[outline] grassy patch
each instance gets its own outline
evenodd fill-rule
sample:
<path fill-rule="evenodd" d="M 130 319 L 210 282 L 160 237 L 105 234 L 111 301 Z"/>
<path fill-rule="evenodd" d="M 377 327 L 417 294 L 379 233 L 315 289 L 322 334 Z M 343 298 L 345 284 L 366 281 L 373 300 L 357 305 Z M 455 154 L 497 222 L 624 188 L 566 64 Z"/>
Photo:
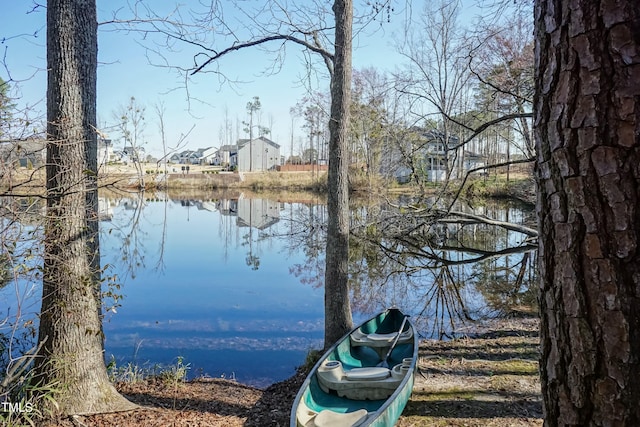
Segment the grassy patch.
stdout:
<path fill-rule="evenodd" d="M 136 383 L 145 381 L 149 379 L 159 379 L 165 382 L 173 384 L 173 383 L 186 381 L 188 372 L 191 369 L 190 364 L 184 364 L 184 357 L 178 356 L 175 363 L 171 365 L 161 365 L 157 364 L 151 365 L 141 365 L 131 362 L 121 365 L 117 365 L 115 358 L 112 357 L 107 364 L 107 371 L 110 381 L 114 383 Z"/>

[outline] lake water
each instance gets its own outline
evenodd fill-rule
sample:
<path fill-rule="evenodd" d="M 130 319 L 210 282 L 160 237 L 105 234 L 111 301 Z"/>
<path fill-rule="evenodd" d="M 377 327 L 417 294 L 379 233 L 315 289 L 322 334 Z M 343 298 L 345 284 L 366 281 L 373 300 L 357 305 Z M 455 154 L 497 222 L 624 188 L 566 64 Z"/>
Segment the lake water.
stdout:
<path fill-rule="evenodd" d="M 107 357 L 114 355 L 118 364 L 129 361 L 170 364 L 179 356 L 191 365 L 191 375 L 201 375 L 233 377 L 242 382 L 262 385 L 289 377 L 303 361 L 309 349 L 321 347 L 324 321 L 322 288 L 303 284 L 289 271 L 306 263 L 305 252 L 290 247 L 286 238 L 292 215 L 312 208 L 301 204 L 281 203 L 268 200 L 240 198 L 209 200 L 103 200 L 105 216 L 112 220 L 102 222 L 103 264 L 112 264 L 111 274 L 117 274 L 123 296 L 116 313 L 108 313 L 104 325 Z"/>
<path fill-rule="evenodd" d="M 116 296 L 106 299 L 104 324 L 106 358 L 121 367 L 130 362 L 149 368 L 175 364 L 180 358 L 190 366 L 189 375 L 234 378 L 243 383 L 264 386 L 289 377 L 304 360 L 308 350 L 322 347 L 324 321 L 323 284 L 326 208 L 319 200 L 278 201 L 246 198 L 169 198 L 162 194 L 152 196 L 100 197 L 102 266 L 108 266 L 103 277 L 110 277 L 103 291 Z M 388 274 L 398 268 L 398 261 L 381 255 L 375 246 L 353 244 L 351 269 L 355 283 L 352 302 L 355 322 L 359 322 L 390 305 L 396 305 L 411 315 L 424 338 L 445 337 L 456 328 L 453 317 L 479 318 L 486 314 L 495 292 L 495 285 L 509 283 L 526 267 L 528 276 L 533 259 L 522 253 L 484 259 L 476 264 L 458 264 L 459 260 L 477 255 L 440 249 L 430 251 L 439 255 L 433 265 L 421 258 L 401 260 L 412 267 L 411 273 Z M 487 250 L 499 249 L 523 238 L 519 233 L 488 233 L 486 229 L 444 226 L 434 232 L 441 233 L 442 241 L 472 239 Z M 14 314 L 19 307 L 23 320 L 38 307 L 39 287 L 36 278 L 17 282 L 0 290 L 0 304 L 7 304 Z M 518 208 L 502 206 L 486 213 L 493 217 L 521 222 L 530 214 Z M 353 215 L 355 226 L 368 209 L 358 208 Z M 35 219 L 22 230 L 37 228 Z M 514 290 L 510 287 L 502 293 L 512 295 Z"/>

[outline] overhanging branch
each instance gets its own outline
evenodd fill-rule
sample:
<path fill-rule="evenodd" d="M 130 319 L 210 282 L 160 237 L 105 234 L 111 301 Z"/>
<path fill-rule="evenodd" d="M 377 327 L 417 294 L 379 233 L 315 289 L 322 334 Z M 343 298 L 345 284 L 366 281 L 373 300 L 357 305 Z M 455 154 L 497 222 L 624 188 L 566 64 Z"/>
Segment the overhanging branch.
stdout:
<path fill-rule="evenodd" d="M 451 218 L 454 217 L 460 218 L 475 223 L 481 223 L 500 227 L 505 229 L 522 233 L 530 237 L 534 238 L 538 236 L 538 232 L 537 230 L 523 225 L 505 221 L 496 220 L 485 216 L 466 213 L 465 212 L 453 211 L 447 212 L 443 211 L 441 214 L 449 216 L 437 220 L 437 222 L 444 223 L 458 223 L 465 222 L 458 219 Z"/>
<path fill-rule="evenodd" d="M 257 40 L 241 43 L 222 50 L 211 57 L 189 74 L 194 75 L 202 70 L 214 61 L 232 52 L 251 47 L 278 40 L 283 40 L 292 42 L 300 45 L 314 52 L 319 54 L 327 61 L 333 63 L 334 59 L 334 55 L 324 49 L 321 48 L 302 39 L 289 35 L 279 35 L 268 36 Z"/>

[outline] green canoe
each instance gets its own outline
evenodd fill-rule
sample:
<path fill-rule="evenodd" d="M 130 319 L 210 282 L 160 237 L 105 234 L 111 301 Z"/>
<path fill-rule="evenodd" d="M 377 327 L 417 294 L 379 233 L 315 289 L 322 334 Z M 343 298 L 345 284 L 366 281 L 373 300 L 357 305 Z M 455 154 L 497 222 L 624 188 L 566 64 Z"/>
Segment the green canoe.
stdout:
<path fill-rule="evenodd" d="M 396 423 L 411 395 L 418 356 L 418 340 L 414 326 L 399 309 L 390 308 L 365 322 L 344 336 L 325 353 L 307 377 L 297 395 L 292 408 L 290 427 L 363 427 L 367 426 L 390 427 Z M 402 325 L 402 334 L 397 335 Z M 393 350 L 386 356 L 393 345 Z"/>

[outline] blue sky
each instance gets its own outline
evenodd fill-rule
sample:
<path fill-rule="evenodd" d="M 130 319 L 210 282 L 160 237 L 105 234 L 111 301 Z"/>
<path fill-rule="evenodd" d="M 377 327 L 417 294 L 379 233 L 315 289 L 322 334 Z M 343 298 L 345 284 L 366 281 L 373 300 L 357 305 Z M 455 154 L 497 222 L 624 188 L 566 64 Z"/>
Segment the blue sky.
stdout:
<path fill-rule="evenodd" d="M 255 49 L 233 54 L 220 62 L 221 72 L 245 82 L 234 87 L 220 83 L 214 74 L 198 74 L 189 82 L 191 102 L 187 101 L 187 92 L 179 87 L 184 83 L 174 70 L 150 66 L 138 35 L 109 31 L 109 27 L 101 26 L 99 30 L 98 109 L 98 123 L 101 128 L 114 123 L 114 112 L 127 103 L 132 95 L 146 108 L 146 123 L 145 136 L 147 152 L 159 154 L 161 150 L 155 105 L 161 101 L 166 107 L 165 117 L 168 145 L 171 146 L 195 124 L 195 129 L 189 134 L 187 149 L 220 145 L 220 131 L 226 107 L 231 120 L 246 120 L 246 104 L 255 96 L 259 96 L 262 104 L 262 118 L 263 126 L 273 122 L 272 139 L 289 148 L 291 134 L 291 117 L 289 111 L 307 92 L 298 82 L 305 73 L 303 55 L 298 47 L 292 46 L 287 49 L 287 56 L 281 71 L 274 75 L 264 76 L 259 74 L 270 65 L 270 57 Z M 44 7 L 35 8 L 31 0 L 5 2 L 0 20 L 0 48 L 5 61 L 0 71 L 0 78 L 14 80 L 13 86 L 19 88 L 19 105 L 33 105 L 37 111 L 45 112 L 46 74 L 46 11 Z M 382 31 L 362 33 L 354 43 L 354 67 L 372 67 L 392 70 L 396 65 L 393 46 L 393 28 L 386 23 Z M 109 19 L 114 11 L 124 3 L 120 1 L 98 1 L 98 22 Z M 300 118 L 296 120 L 295 131 L 296 139 L 303 137 Z M 181 58 L 177 55 L 167 54 L 169 59 L 180 65 Z M 328 81 L 317 81 L 317 89 L 326 90 Z M 402 12 L 397 12 L 394 21 L 399 25 Z M 154 7 L 173 3 L 153 1 Z M 183 54 L 184 63 L 190 61 L 191 56 Z M 379 23 L 373 23 L 371 28 L 380 27 Z M 186 5 L 197 1 L 186 0 Z M 109 136 L 117 139 L 115 132 Z"/>
<path fill-rule="evenodd" d="M 222 83 L 213 72 L 198 74 L 189 80 L 189 93 L 183 89 L 185 79 L 174 70 L 150 65 L 142 44 L 152 45 L 152 36 L 142 42 L 141 35 L 114 30 L 113 26 L 101 25 L 99 29 L 98 110 L 98 126 L 119 144 L 119 135 L 108 127 L 116 123 L 114 113 L 128 103 L 131 96 L 146 108 L 145 149 L 158 157 L 162 152 L 155 106 L 162 102 L 165 107 L 165 129 L 168 147 L 173 147 L 183 134 L 193 128 L 187 139 L 186 148 L 194 149 L 221 145 L 221 131 L 226 110 L 235 130 L 243 128 L 234 123 L 247 119 L 246 104 L 258 95 L 262 103 L 261 124 L 272 127 L 271 138 L 283 147 L 282 153 L 289 153 L 292 123 L 290 109 L 308 93 L 299 80 L 308 73 L 301 48 L 293 44 L 288 45 L 282 69 L 277 74 L 263 75 L 270 66 L 274 57 L 254 47 L 233 53 L 218 62 L 220 69 L 226 76 L 244 82 L 233 86 Z M 33 0 L 14 0 L 4 2 L 0 22 L 0 78 L 13 80 L 12 85 L 17 91 L 19 106 L 29 105 L 44 118 L 46 86 L 46 10 L 44 6 L 36 7 Z M 403 66 L 404 59 L 393 46 L 402 38 L 402 29 L 407 18 L 420 13 L 424 3 L 399 1 L 389 22 L 374 21 L 363 29 L 354 28 L 353 68 L 373 67 L 380 71 L 394 71 Z M 127 0 L 97 0 L 98 22 L 110 20 L 117 9 L 127 10 Z M 219 0 L 224 7 L 225 21 L 237 26 L 245 25 L 248 18 L 232 8 L 233 1 Z M 180 53 L 166 52 L 166 58 L 173 65 L 189 67 L 193 60 L 193 53 L 184 49 Z M 313 90 L 328 91 L 325 65 L 318 59 L 315 64 L 325 78 L 313 80 Z M 301 118 L 297 118 L 293 127 L 296 150 L 305 136 Z M 155 8 L 170 10 L 178 3 L 164 0 L 146 0 Z M 475 0 L 463 0 L 462 14 L 470 19 L 475 10 Z M 236 3 L 256 7 L 266 4 L 261 0 L 245 0 Z M 183 0 L 180 7 L 186 8 L 206 2 L 199 0 Z M 305 5 L 305 0 L 290 1 L 290 5 Z M 216 48 L 228 47 L 228 43 L 219 43 Z M 326 16 L 326 22 L 332 25 L 332 16 Z M 363 7 L 363 2 L 356 2 L 356 6 Z M 241 132 L 240 137 L 248 136 Z"/>

